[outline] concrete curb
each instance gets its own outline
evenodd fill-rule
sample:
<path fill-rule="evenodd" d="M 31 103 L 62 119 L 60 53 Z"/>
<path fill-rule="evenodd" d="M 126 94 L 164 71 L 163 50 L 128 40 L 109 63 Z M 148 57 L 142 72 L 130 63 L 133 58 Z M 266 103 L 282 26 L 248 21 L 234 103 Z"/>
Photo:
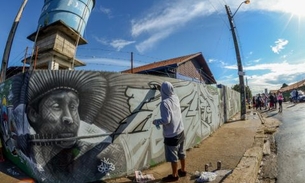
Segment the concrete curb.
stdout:
<path fill-rule="evenodd" d="M 257 177 L 261 163 L 263 155 L 262 151 L 262 147 L 253 147 L 249 149 L 248 149 L 237 166 L 233 171 L 223 182 L 226 183 L 230 183 L 234 182 L 245 183 L 245 182 L 250 183 L 255 183 L 257 179 Z"/>
<path fill-rule="evenodd" d="M 264 135 L 264 130 L 263 123 L 264 125 L 264 120 L 261 115 L 257 113 L 261 121 L 262 126 L 258 130 L 255 137 L 253 146 L 245 152 L 243 156 L 237 166 L 233 171 L 223 182 L 224 183 L 231 183 L 235 182 L 242 183 L 255 183 L 257 179 L 262 161 L 263 155 L 264 145 L 264 141 L 266 137 L 266 135 Z"/>

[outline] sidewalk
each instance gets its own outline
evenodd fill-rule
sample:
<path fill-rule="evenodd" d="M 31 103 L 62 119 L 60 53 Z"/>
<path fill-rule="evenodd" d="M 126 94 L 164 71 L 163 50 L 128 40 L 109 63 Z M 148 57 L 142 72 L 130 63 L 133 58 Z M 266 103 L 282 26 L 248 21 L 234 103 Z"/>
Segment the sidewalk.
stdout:
<path fill-rule="evenodd" d="M 240 118 L 239 114 L 228 122 L 223 125 L 209 137 L 202 141 L 198 146 L 187 151 L 186 168 L 188 173 L 186 177 L 180 178 L 178 182 L 188 183 L 192 182 L 196 182 L 197 176 L 194 175 L 196 171 L 201 172 L 205 172 L 205 165 L 209 164 L 208 171 L 216 173 L 218 177 L 213 181 L 209 181 L 212 183 L 237 183 L 241 182 L 248 183 L 255 182 L 257 177 L 262 158 L 264 139 L 264 132 L 262 122 L 263 120 L 260 114 L 249 109 L 247 112 L 247 120 L 239 120 Z M 170 163 L 162 163 L 162 164 L 141 172 L 144 174 L 152 174 L 156 180 L 149 182 L 162 182 L 161 179 L 171 173 Z M 126 177 L 109 180 L 105 181 L 108 183 L 116 182 L 125 183 L 134 181 L 134 174 Z M 218 160 L 221 161 L 221 170 L 216 170 Z"/>

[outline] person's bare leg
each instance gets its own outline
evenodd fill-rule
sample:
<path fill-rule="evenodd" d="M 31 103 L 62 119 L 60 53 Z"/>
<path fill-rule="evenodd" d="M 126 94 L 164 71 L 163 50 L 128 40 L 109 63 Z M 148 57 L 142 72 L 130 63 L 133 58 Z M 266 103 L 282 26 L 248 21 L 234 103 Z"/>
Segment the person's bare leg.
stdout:
<path fill-rule="evenodd" d="M 175 177 L 178 177 L 178 163 L 176 162 L 171 162 L 172 171 L 172 175 Z"/>
<path fill-rule="evenodd" d="M 185 171 L 185 159 L 181 159 L 180 161 L 181 165 L 181 169 L 184 173 Z"/>

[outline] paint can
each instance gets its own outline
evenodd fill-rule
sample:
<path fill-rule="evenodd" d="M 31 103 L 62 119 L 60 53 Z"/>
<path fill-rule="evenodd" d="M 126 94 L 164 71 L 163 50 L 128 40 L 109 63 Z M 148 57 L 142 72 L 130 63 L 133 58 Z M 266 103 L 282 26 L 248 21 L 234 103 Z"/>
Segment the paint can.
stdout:
<path fill-rule="evenodd" d="M 218 161 L 217 164 L 217 170 L 220 170 L 221 168 L 221 161 Z"/>
<path fill-rule="evenodd" d="M 209 164 L 205 164 L 205 172 L 208 172 Z"/>

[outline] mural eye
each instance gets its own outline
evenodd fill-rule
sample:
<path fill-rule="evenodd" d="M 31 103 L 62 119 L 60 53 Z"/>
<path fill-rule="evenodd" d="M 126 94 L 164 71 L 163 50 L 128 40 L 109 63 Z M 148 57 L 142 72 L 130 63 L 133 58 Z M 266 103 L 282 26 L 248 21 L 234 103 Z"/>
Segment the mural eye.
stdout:
<path fill-rule="evenodd" d="M 61 109 L 59 104 L 58 103 L 54 103 L 53 105 L 52 103 L 52 109 L 55 110 L 60 110 Z"/>
<path fill-rule="evenodd" d="M 78 105 L 74 104 L 70 104 L 70 109 L 74 111 L 76 111 L 78 109 Z"/>

